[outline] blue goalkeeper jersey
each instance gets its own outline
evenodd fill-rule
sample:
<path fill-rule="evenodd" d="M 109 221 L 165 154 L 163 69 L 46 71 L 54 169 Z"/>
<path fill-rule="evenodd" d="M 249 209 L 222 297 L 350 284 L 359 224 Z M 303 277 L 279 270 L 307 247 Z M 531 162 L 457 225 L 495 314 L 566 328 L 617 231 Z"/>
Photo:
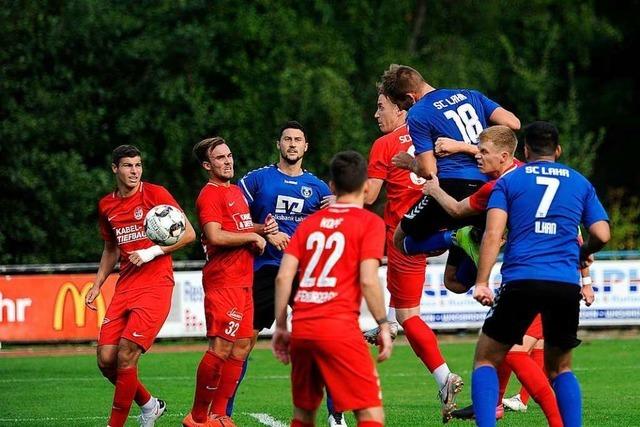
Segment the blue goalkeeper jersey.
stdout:
<path fill-rule="evenodd" d="M 591 183 L 578 172 L 560 163 L 540 161 L 526 164 L 499 179 L 490 197 L 487 209 L 498 208 L 508 213 L 508 233 L 501 271 L 504 283 L 516 280 L 547 280 L 579 285 L 579 246 L 576 230 L 581 222 L 587 228 L 596 222 L 609 219 Z"/>
<path fill-rule="evenodd" d="M 332 194 L 327 184 L 305 169 L 301 175 L 293 177 L 285 174 L 275 165 L 269 165 L 249 172 L 240 180 L 239 185 L 244 193 L 249 205 L 252 218 L 254 222 L 263 224 L 268 214 L 272 214 L 278 223 L 280 231 L 292 236 L 299 223 L 307 216 L 319 209 L 323 198 Z M 283 254 L 271 244 L 267 244 L 264 254 L 255 258 L 254 269 L 257 270 L 265 265 L 279 265 Z"/>
<path fill-rule="evenodd" d="M 435 141 L 440 137 L 447 137 L 470 144 L 478 145 L 477 137 L 488 125 L 490 115 L 500 106 L 478 91 L 463 89 L 437 89 L 423 96 L 409 111 L 407 120 L 409 132 L 415 147 L 415 155 L 434 150 Z M 488 181 L 487 176 L 481 173 L 473 156 L 460 153 L 437 158 L 438 177 L 442 179 L 463 179 Z"/>

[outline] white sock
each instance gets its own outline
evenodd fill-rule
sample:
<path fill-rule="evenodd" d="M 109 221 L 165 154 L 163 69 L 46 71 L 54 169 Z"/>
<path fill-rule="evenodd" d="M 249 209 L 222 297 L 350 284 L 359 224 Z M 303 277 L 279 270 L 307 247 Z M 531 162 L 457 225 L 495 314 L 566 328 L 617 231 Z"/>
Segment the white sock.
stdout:
<path fill-rule="evenodd" d="M 451 371 L 446 363 L 444 363 L 434 370 L 432 374 L 439 387 L 440 388 L 441 388 L 446 384 L 448 376 Z"/>
<path fill-rule="evenodd" d="M 396 311 L 394 307 L 389 307 L 388 311 L 387 318 L 389 321 L 390 322 L 396 322 L 397 324 Z"/>
<path fill-rule="evenodd" d="M 150 413 L 155 409 L 157 404 L 157 400 L 156 398 L 152 396 L 149 401 L 140 407 L 142 412 L 146 414 Z"/>

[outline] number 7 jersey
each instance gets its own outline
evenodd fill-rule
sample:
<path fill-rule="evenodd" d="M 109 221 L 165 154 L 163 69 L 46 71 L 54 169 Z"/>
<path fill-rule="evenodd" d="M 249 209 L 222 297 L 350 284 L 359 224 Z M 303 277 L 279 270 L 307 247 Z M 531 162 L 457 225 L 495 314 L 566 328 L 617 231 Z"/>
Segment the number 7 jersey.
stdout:
<path fill-rule="evenodd" d="M 369 259 L 381 259 L 383 255 L 385 234 L 384 222 L 376 215 L 358 206 L 336 203 L 330 207 L 312 214 L 300 224 L 285 251 L 299 260 L 299 273 L 300 285 L 294 299 L 292 325 L 292 335 L 298 338 L 333 339 L 337 333 L 342 337 L 361 334 L 358 322 L 360 304 L 362 298 L 360 286 L 360 262 Z"/>

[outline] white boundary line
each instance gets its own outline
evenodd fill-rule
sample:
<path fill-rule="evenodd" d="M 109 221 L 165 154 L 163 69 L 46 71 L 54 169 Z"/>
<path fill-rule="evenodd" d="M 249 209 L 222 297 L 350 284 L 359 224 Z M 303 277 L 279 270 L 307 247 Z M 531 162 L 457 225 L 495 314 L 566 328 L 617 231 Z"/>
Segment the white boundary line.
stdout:
<path fill-rule="evenodd" d="M 258 420 L 261 423 L 270 427 L 288 427 L 288 424 L 285 424 L 269 415 L 265 413 L 244 413 Z"/>

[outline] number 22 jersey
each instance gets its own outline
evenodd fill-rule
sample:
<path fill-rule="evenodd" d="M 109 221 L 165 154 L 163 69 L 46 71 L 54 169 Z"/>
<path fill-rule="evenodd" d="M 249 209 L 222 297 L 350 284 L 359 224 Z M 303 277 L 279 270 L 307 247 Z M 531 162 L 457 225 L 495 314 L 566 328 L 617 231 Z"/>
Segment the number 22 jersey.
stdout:
<path fill-rule="evenodd" d="M 299 273 L 300 285 L 294 299 L 292 321 L 292 335 L 297 338 L 334 339 L 337 330 L 342 337 L 361 334 L 358 321 L 360 304 L 362 298 L 360 286 L 360 263 L 367 259 L 381 259 L 383 255 L 385 234 L 384 222 L 376 215 L 355 205 L 341 204 L 337 203 L 311 215 L 300 224 L 285 251 L 299 260 Z"/>

